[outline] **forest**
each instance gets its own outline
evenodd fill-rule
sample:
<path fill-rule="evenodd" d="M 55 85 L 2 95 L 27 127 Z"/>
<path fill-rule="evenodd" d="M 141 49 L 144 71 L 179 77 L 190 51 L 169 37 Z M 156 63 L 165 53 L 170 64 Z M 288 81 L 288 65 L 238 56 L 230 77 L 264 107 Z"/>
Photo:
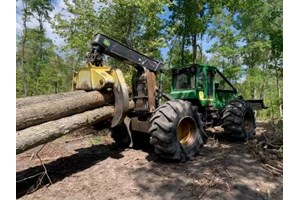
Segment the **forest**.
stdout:
<path fill-rule="evenodd" d="M 146 55 L 164 63 L 164 91 L 169 92 L 171 79 L 169 72 L 171 68 L 194 63 L 203 63 L 217 67 L 230 81 L 245 99 L 264 99 L 264 103 L 269 108 L 258 112 L 257 117 L 261 119 L 277 119 L 283 116 L 283 6 L 280 0 L 232 0 L 226 1 L 214 0 L 90 0 L 17 0 L 17 26 L 19 26 L 16 37 L 16 91 L 17 97 L 33 96 L 71 91 L 73 72 L 84 66 L 86 54 L 89 50 L 93 35 L 100 32 L 125 44 Z M 132 72 L 132 68 L 114 60 L 107 58 L 106 62 L 116 68 L 121 68 L 129 84 Z"/>

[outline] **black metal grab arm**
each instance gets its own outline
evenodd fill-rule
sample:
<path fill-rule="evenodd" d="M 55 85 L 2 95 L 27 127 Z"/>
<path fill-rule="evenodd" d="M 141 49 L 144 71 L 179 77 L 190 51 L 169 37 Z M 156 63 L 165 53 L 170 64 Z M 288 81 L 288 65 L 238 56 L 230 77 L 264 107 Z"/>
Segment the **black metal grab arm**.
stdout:
<path fill-rule="evenodd" d="M 101 54 L 105 54 L 125 62 L 135 67 L 141 66 L 146 68 L 151 71 L 155 72 L 162 69 L 164 65 L 160 62 L 150 58 L 143 54 L 138 52 L 131 48 L 111 38 L 100 33 L 99 33 L 95 35 L 91 45 L 92 45 L 92 49 L 90 53 L 89 53 L 87 57 L 88 61 L 97 66 L 101 65 L 102 61 Z"/>

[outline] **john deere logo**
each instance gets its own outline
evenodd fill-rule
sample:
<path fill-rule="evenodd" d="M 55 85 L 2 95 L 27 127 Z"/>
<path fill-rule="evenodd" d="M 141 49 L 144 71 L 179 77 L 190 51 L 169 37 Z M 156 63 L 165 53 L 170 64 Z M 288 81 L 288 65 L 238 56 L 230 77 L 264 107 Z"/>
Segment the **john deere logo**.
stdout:
<path fill-rule="evenodd" d="M 108 47 L 109 45 L 110 47 L 110 43 L 109 40 L 105 39 L 104 38 L 103 43 L 104 45 Z"/>

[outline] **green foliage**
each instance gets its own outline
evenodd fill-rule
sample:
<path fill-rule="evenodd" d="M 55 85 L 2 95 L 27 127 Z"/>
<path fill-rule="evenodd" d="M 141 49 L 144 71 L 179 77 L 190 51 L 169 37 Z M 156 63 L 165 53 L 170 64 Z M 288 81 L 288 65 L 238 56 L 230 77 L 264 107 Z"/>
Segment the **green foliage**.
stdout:
<path fill-rule="evenodd" d="M 67 7 L 66 10 L 67 14 L 65 16 L 64 12 L 59 12 L 54 18 L 51 25 L 54 29 L 56 34 L 60 35 L 65 41 L 65 45 L 62 50 L 69 53 L 69 55 L 72 55 L 74 60 L 83 60 L 85 55 L 89 49 L 89 44 L 93 35 L 99 30 L 104 29 L 104 25 L 101 21 L 103 17 L 99 13 L 95 12 L 94 7 L 94 2 L 91 0 L 75 0 L 71 2 L 67 0 L 63 0 Z M 75 68 L 79 66 L 80 62 L 77 62 Z"/>
<path fill-rule="evenodd" d="M 278 109 L 282 106 L 282 1 L 264 1 L 260 0 L 250 1 L 243 0 L 241 1 L 228 1 L 214 16 L 209 31 L 210 37 L 215 40 L 208 52 L 213 55 L 209 63 L 221 69 L 231 82 L 235 83 L 239 92 L 243 95 L 245 99 L 264 99 L 265 103 L 270 109 L 258 112 L 258 117 L 263 118 L 277 118 L 282 116 L 282 110 Z"/>
<path fill-rule="evenodd" d="M 209 24 L 211 16 L 210 7 L 209 1 L 203 0 L 177 0 L 172 2 L 172 4 L 170 4 L 169 8 L 171 12 L 170 19 L 166 22 L 168 27 L 166 30 L 169 35 L 169 38 L 176 38 L 175 40 L 180 38 L 181 42 L 179 43 L 174 43 L 176 49 L 178 49 L 173 53 L 180 53 L 180 56 L 175 56 L 180 59 L 180 64 L 182 65 L 188 63 L 195 63 L 198 58 L 201 62 L 203 57 L 202 46 L 203 35 L 205 34 Z M 175 63 L 179 63 L 176 60 Z"/>
<path fill-rule="evenodd" d="M 57 34 L 64 38 L 65 44 L 62 50 L 69 52 L 69 55 L 72 55 L 74 60 L 79 60 L 74 68 L 75 70 L 82 66 L 82 61 L 84 60 L 84 56 L 88 51 L 91 45 L 89 45 L 93 35 L 99 32 L 103 33 L 149 56 L 157 59 L 161 59 L 160 53 L 159 49 L 165 45 L 165 41 L 161 33 L 163 22 L 158 16 L 158 14 L 163 12 L 163 5 L 168 1 L 150 0 L 152 1 L 141 0 L 137 1 L 133 0 L 123 1 L 124 0 L 106 1 L 101 0 L 95 1 L 90 0 L 86 1 L 80 0 L 74 0 L 71 4 L 69 1 L 65 0 L 67 17 L 60 13 L 55 16 L 52 26 Z M 126 80 L 130 83 L 132 82 L 130 81 L 133 69 L 123 63 L 113 59 L 108 58 L 106 61 L 110 65 L 121 69 L 125 74 Z"/>
<path fill-rule="evenodd" d="M 282 0 L 232 0 L 228 1 L 214 0 L 176 0 L 172 1 L 164 0 L 114 0 L 110 1 L 100 0 L 64 0 L 66 7 L 51 19 L 50 13 L 53 9 L 52 1 L 46 0 L 23 0 L 24 6 L 22 19 L 24 28 L 23 34 L 17 37 L 17 68 L 16 72 L 17 80 L 17 96 L 27 96 L 65 91 L 70 90 L 72 72 L 83 66 L 85 61 L 84 55 L 89 51 L 92 36 L 99 32 L 103 33 L 145 54 L 158 60 L 162 60 L 161 48 L 165 47 L 169 48 L 165 65 L 166 72 L 162 74 L 165 93 L 170 90 L 171 79 L 170 68 L 193 63 L 206 63 L 217 67 L 237 88 L 239 93 L 243 95 L 245 99 L 263 99 L 269 109 L 258 112 L 257 117 L 262 118 L 277 118 L 282 117 L 282 107 L 283 97 L 282 93 L 283 83 L 282 79 L 283 73 L 283 51 Z M 65 42 L 62 50 L 65 56 L 61 58 L 56 52 L 57 48 L 50 39 L 45 37 L 44 22 L 49 20 L 53 29 Z M 122 70 L 125 74 L 126 83 L 130 84 L 132 75 L 135 70 L 122 62 L 107 58 L 105 63 Z M 38 27 L 31 29 L 27 28 L 27 23 L 34 19 L 38 20 Z"/>
<path fill-rule="evenodd" d="M 160 56 L 159 48 L 164 46 L 164 39 L 161 35 L 160 32 L 162 28 L 162 20 L 156 15 L 162 12 L 162 8 L 164 1 L 153 0 L 149 1 L 142 0 L 138 1 L 131 0 L 125 1 L 118 0 L 114 1 L 92 1 L 74 0 L 72 4 L 65 0 L 69 17 L 65 17 L 60 13 L 55 16 L 54 21 L 52 25 L 58 35 L 65 39 L 66 43 L 64 50 L 70 50 L 81 58 L 88 50 L 92 36 L 98 32 L 103 33 L 131 47 L 135 48 L 149 56 Z M 100 4 L 99 8 L 96 11 L 94 8 L 96 4 Z"/>
<path fill-rule="evenodd" d="M 39 29 L 35 28 L 36 29 L 27 29 L 27 37 L 24 50 L 24 58 L 22 55 L 21 41 L 17 45 L 17 67 L 16 71 L 17 83 L 16 82 L 17 97 L 26 96 L 31 96 L 43 94 L 57 93 L 70 90 L 70 85 L 66 83 L 69 82 L 71 78 L 70 73 L 64 63 L 64 62 L 54 51 L 55 47 L 51 40 L 45 37 L 45 33 Z M 22 64 L 22 56 L 23 58 L 23 67 Z M 21 39 L 22 42 L 22 36 Z"/>
<path fill-rule="evenodd" d="M 163 12 L 163 5 L 168 1 L 162 1 L 154 0 L 150 1 L 142 0 L 137 1 L 133 0 L 124 1 L 122 0 L 117 0 L 107 4 L 108 7 L 102 9 L 101 13 L 105 14 L 105 18 L 102 23 L 106 23 L 105 29 L 105 33 L 110 36 L 117 39 L 121 42 L 129 46 L 142 52 L 151 57 L 160 58 L 160 54 L 159 49 L 165 45 L 165 40 L 160 32 L 163 25 L 163 21 L 157 15 Z"/>

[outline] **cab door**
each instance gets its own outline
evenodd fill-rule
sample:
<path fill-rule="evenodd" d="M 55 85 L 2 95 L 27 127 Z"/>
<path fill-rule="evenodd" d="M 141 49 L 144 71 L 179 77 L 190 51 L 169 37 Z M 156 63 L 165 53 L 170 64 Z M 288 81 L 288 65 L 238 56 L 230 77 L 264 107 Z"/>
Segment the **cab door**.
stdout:
<path fill-rule="evenodd" d="M 213 85 L 214 79 L 214 70 L 207 67 L 201 67 L 200 69 L 199 67 L 198 77 L 198 81 L 199 99 L 202 106 L 213 106 L 214 92 L 214 83 Z"/>
<path fill-rule="evenodd" d="M 237 91 L 233 86 L 225 77 L 220 71 L 216 70 L 214 82 L 215 97 L 214 100 L 214 107 L 220 110 L 221 109 L 223 109 L 228 102 L 229 101 L 237 97 Z"/>

